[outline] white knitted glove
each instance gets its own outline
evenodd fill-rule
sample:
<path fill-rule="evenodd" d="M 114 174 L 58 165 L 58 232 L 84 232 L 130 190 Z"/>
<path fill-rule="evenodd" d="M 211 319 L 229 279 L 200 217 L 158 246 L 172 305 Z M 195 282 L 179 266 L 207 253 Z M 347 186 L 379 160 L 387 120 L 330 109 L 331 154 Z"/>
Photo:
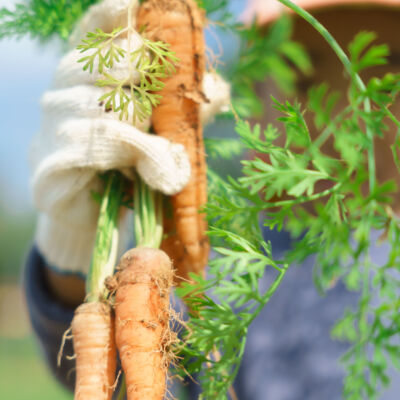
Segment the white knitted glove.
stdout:
<path fill-rule="evenodd" d="M 65 271 L 85 274 L 89 266 L 94 244 L 100 206 L 92 200 L 91 191 L 100 192 L 103 188 L 98 172 L 117 168 L 128 177 L 133 178 L 133 166 L 149 186 L 168 195 L 178 193 L 188 182 L 190 174 L 190 163 L 182 145 L 174 144 L 163 138 L 145 133 L 151 123 L 148 119 L 134 126 L 119 120 L 118 113 L 107 112 L 98 100 L 109 89 L 97 87 L 92 84 L 100 77 L 95 71 L 91 74 L 82 70 L 82 65 L 76 61 L 83 56 L 76 48 L 65 55 L 59 64 L 52 89 L 43 95 L 42 102 L 43 115 L 41 130 L 34 140 L 31 150 L 33 199 L 39 213 L 36 235 L 36 243 L 49 264 Z M 97 27 L 109 32 L 126 21 L 126 9 L 131 0 L 106 0 L 91 7 L 72 37 Z M 217 74 L 208 74 L 204 80 L 205 94 L 211 101 L 202 110 L 203 118 L 210 121 L 216 113 L 224 110 L 229 101 L 229 87 Z M 128 65 L 122 62 L 114 65 L 113 76 L 127 76 Z M 121 39 L 117 45 L 127 50 L 126 39 Z M 133 49 L 141 46 L 140 37 L 131 45 Z M 121 221 L 121 239 L 126 232 Z M 125 240 L 119 240 L 123 251 Z"/>

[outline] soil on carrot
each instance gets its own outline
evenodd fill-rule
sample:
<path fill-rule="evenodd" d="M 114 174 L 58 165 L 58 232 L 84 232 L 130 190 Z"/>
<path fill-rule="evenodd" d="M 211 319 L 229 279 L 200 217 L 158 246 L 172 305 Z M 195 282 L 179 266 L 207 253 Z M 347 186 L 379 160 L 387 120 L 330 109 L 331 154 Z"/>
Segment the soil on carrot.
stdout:
<path fill-rule="evenodd" d="M 161 247 L 172 258 L 179 278 L 188 279 L 190 271 L 203 274 L 208 260 L 209 244 L 206 234 L 207 226 L 204 214 L 198 212 L 207 201 L 206 166 L 200 112 L 200 103 L 208 101 L 202 91 L 202 84 L 205 67 L 205 46 L 203 34 L 204 22 L 204 14 L 198 7 L 194 0 L 147 0 L 139 9 L 137 22 L 139 30 L 144 28 L 144 35 L 153 40 L 160 40 L 168 44 L 179 60 L 176 73 L 163 80 L 165 85 L 159 93 L 162 97 L 158 106 L 153 109 L 152 120 L 155 133 L 180 144 L 184 145 L 190 159 L 192 173 L 189 183 L 180 193 L 172 197 L 173 218 L 166 217 L 164 228 L 166 235 Z"/>

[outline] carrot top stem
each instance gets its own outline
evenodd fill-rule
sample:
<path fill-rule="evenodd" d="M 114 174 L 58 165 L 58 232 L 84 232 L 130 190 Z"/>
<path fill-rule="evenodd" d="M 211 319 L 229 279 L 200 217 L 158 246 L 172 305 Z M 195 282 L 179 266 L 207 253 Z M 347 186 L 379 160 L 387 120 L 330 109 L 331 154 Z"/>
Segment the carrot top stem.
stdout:
<path fill-rule="evenodd" d="M 104 298 L 106 294 L 104 284 L 105 278 L 113 274 L 116 262 L 118 243 L 118 217 L 123 195 L 124 179 L 121 174 L 115 171 L 110 171 L 105 175 L 106 185 L 102 198 L 95 243 L 90 269 L 86 281 L 87 302 L 99 301 Z"/>
<path fill-rule="evenodd" d="M 125 400 L 126 396 L 127 389 L 126 386 L 126 381 L 124 373 L 123 375 L 122 373 L 121 384 L 117 398 L 117 400 Z"/>
<path fill-rule="evenodd" d="M 342 48 L 328 30 L 313 16 L 290 0 L 277 0 L 281 3 L 292 10 L 311 25 L 317 32 L 319 32 L 335 53 L 352 79 L 358 89 L 362 92 L 366 91 L 366 86 L 358 73 L 354 69 L 350 60 Z M 373 192 L 376 186 L 376 174 L 374 142 L 374 135 L 369 125 L 366 125 L 366 135 L 370 142 L 368 153 L 369 183 L 370 191 Z M 371 102 L 368 96 L 364 100 L 364 111 L 368 114 L 371 110 Z M 390 117 L 393 120 L 386 107 L 384 107 L 386 115 Z"/>
<path fill-rule="evenodd" d="M 134 207 L 135 211 L 134 218 L 134 223 L 136 242 L 136 247 L 142 247 L 159 248 L 161 243 L 163 234 L 162 219 L 162 194 L 153 190 L 149 186 L 144 183 L 138 174 L 136 174 L 134 189 Z"/>

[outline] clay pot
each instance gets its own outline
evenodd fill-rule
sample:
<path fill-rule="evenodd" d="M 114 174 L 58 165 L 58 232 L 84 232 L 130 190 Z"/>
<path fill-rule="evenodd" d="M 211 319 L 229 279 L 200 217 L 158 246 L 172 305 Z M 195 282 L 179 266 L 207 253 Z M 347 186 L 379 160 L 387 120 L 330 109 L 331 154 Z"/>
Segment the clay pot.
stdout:
<path fill-rule="evenodd" d="M 400 44 L 397 33 L 400 20 L 400 0 L 298 0 L 297 4 L 312 10 L 312 14 L 325 26 L 343 48 L 347 49 L 349 43 L 357 33 L 364 30 L 376 32 L 378 38 L 376 44 L 387 43 L 391 49 L 388 65 L 381 66 L 369 69 L 362 73 L 362 78 L 366 82 L 373 76 L 382 76 L 388 72 L 398 73 L 400 69 Z M 338 109 L 344 106 L 347 102 L 346 95 L 349 79 L 336 55 L 321 36 L 306 21 L 296 17 L 294 21 L 293 39 L 303 44 L 311 57 L 314 68 L 312 75 L 304 76 L 300 73 L 296 92 L 292 99 L 297 98 L 305 109 L 307 102 L 307 92 L 310 87 L 326 81 L 333 90 L 341 92 L 342 96 Z M 390 179 L 394 179 L 400 189 L 400 176 L 395 166 L 390 146 L 394 142 L 396 130 L 395 126 L 389 124 L 390 130 L 384 133 L 384 137 L 375 139 L 378 182 L 382 183 Z M 265 82 L 258 84 L 257 91 L 265 103 L 265 114 L 256 122 L 261 122 L 262 126 L 273 123 L 279 115 L 277 111 L 273 109 L 270 98 L 271 94 L 281 101 L 289 96 L 279 92 L 273 82 L 267 78 Z M 252 0 L 250 4 L 252 12 L 258 11 L 258 21 L 266 25 L 283 11 L 277 0 Z M 313 125 L 312 114 L 306 112 L 305 117 L 313 136 L 317 135 L 317 131 Z M 331 140 L 324 145 L 324 151 L 329 154 L 336 154 Z M 391 106 L 391 110 L 399 119 L 400 115 L 400 100 Z M 395 198 L 395 209 L 400 214 L 400 193 L 396 193 Z"/>

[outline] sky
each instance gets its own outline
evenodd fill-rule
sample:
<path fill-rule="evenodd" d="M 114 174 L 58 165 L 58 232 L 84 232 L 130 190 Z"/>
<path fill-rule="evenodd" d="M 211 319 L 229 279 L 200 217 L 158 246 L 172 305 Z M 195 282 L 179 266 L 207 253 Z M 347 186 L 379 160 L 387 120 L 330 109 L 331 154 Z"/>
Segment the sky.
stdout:
<path fill-rule="evenodd" d="M 9 40 L 0 42 L 0 52 L 3 56 L 0 65 L 0 127 L 2 138 L 0 149 L 0 189 L 6 197 L 5 203 L 11 211 L 19 212 L 30 206 L 28 154 L 29 144 L 35 132 L 40 128 L 40 114 L 39 101 L 41 96 L 49 85 L 58 60 L 57 52 L 53 48 L 42 49 L 28 39 L 24 39 L 18 42 Z"/>
<path fill-rule="evenodd" d="M 40 127 L 40 109 L 39 102 L 42 95 L 50 85 L 58 62 L 61 56 L 60 49 L 56 42 L 43 47 L 28 38 L 24 38 L 18 41 L 14 40 L 0 40 L 0 132 L 2 139 L 0 147 L 0 200 L 4 205 L 8 213 L 19 213 L 33 208 L 30 196 L 29 179 L 30 174 L 28 161 L 29 145 L 33 136 Z M 232 10 L 238 14 L 243 8 L 244 0 L 231 0 Z M 0 0 L 0 8 L 5 7 L 12 9 L 17 2 L 10 0 Z M 216 49 L 218 45 L 214 35 L 208 34 L 208 45 Z M 233 48 L 231 40 L 221 39 L 222 46 L 226 48 Z"/>

